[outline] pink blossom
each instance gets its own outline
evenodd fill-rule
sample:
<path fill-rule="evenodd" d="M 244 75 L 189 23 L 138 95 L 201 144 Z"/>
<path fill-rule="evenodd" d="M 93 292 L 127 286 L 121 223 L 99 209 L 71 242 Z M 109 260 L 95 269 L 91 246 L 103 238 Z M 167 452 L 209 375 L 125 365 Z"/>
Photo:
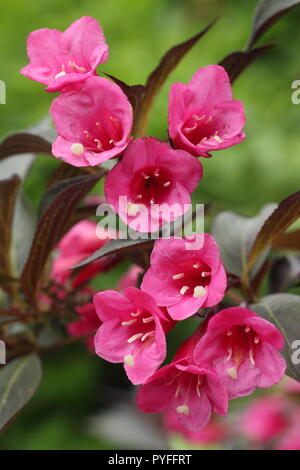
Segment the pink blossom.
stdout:
<path fill-rule="evenodd" d="M 225 439 L 228 435 L 225 425 L 213 418 L 211 420 L 204 428 L 199 431 L 192 431 L 188 429 L 179 422 L 177 418 L 177 414 L 170 410 L 164 414 L 164 418 L 163 423 L 167 433 L 176 433 L 180 435 L 188 441 L 194 444 L 203 445 L 211 445 L 219 443 Z"/>
<path fill-rule="evenodd" d="M 108 57 L 108 47 L 105 41 L 102 29 L 95 18 L 84 16 L 71 24 L 67 30 L 63 32 L 53 29 L 45 28 L 34 31 L 29 34 L 27 41 L 27 51 L 30 63 L 21 70 L 21 73 L 33 80 L 44 84 L 48 86 L 47 91 L 52 92 L 60 91 L 83 81 L 89 77 L 96 74 L 96 69 L 98 65 L 105 62 Z"/>
<path fill-rule="evenodd" d="M 212 412 L 222 415 L 226 415 L 228 402 L 227 395 L 225 389 L 217 375 L 213 372 L 200 366 L 200 367 L 193 364 L 189 355 L 184 357 L 189 351 L 188 342 L 185 342 L 184 347 L 179 350 L 170 364 L 163 367 L 147 380 L 138 391 L 137 400 L 139 408 L 144 412 L 165 412 L 170 411 L 176 414 L 179 423 L 192 431 L 198 431 L 205 427 L 209 421 Z M 193 345 L 193 336 L 191 339 Z"/>
<path fill-rule="evenodd" d="M 134 287 L 130 287 L 125 290 L 123 295 L 115 291 L 109 290 L 96 294 L 94 298 L 94 305 L 100 319 L 103 323 L 95 337 L 95 348 L 97 355 L 110 362 L 123 364 L 129 379 L 135 384 L 143 383 L 159 366 L 165 359 L 166 351 L 165 332 L 172 326 L 162 309 L 158 308 L 153 299 L 146 293 Z"/>
<path fill-rule="evenodd" d="M 267 396 L 253 401 L 241 418 L 239 425 L 239 429 L 246 437 L 255 442 L 262 443 L 269 441 L 280 434 L 287 426 L 286 403 L 282 396 L 273 396 Z"/>
<path fill-rule="evenodd" d="M 137 139 L 131 143 L 120 162 L 114 167 L 106 178 L 105 191 L 108 202 L 112 205 L 123 221 L 137 231 L 144 232 L 152 232 L 158 229 L 163 223 L 173 221 L 189 209 L 190 195 L 196 188 L 202 176 L 202 166 L 198 161 L 185 151 L 172 149 L 168 144 L 151 137 Z"/>
<path fill-rule="evenodd" d="M 72 274 L 71 268 L 92 254 L 106 244 L 114 234 L 106 234 L 103 229 L 102 239 L 98 238 L 96 230 L 97 224 L 92 221 L 85 220 L 76 224 L 66 233 L 57 246 L 58 253 L 52 264 L 51 278 L 57 283 L 63 285 L 71 278 Z M 91 263 L 81 269 L 72 279 L 71 285 L 74 288 L 84 283 L 97 274 L 107 269 L 116 261 L 115 258 L 106 257 Z M 100 230 L 98 226 L 98 231 Z"/>
<path fill-rule="evenodd" d="M 122 277 L 119 282 L 117 288 L 118 291 L 124 291 L 126 288 L 131 287 L 136 287 L 138 282 L 139 277 L 143 270 L 140 266 L 136 265 L 132 265 L 128 270 Z"/>
<path fill-rule="evenodd" d="M 276 450 L 300 450 L 300 413 L 299 409 L 295 409 L 293 415 L 292 420 L 288 429 L 283 434 L 281 438 L 276 447 Z"/>
<path fill-rule="evenodd" d="M 229 398 L 235 398 L 251 394 L 256 387 L 267 388 L 279 382 L 284 374 L 286 366 L 285 361 L 278 351 L 283 348 L 284 344 L 283 336 L 275 326 L 246 308 L 232 307 L 221 311 L 209 320 L 205 335 L 200 340 L 194 351 L 195 362 L 212 369 L 221 377 L 228 394 Z"/>
<path fill-rule="evenodd" d="M 70 335 L 75 337 L 85 335 L 91 333 L 91 337 L 86 339 L 86 343 L 90 351 L 93 352 L 94 350 L 94 339 L 92 335 L 99 327 L 102 324 L 96 312 L 92 301 L 85 305 L 76 307 L 76 309 L 79 315 L 79 319 L 74 322 L 68 324 L 68 331 Z"/>
<path fill-rule="evenodd" d="M 176 320 L 182 320 L 196 313 L 200 308 L 209 307 L 217 304 L 222 300 L 226 287 L 226 274 L 219 255 L 219 249 L 213 237 L 206 233 L 179 239 L 174 237 L 156 240 L 151 256 L 151 266 L 145 274 L 141 287 L 156 299 L 158 305 L 166 307 L 171 317 Z"/>
<path fill-rule="evenodd" d="M 116 84 L 107 79 L 99 77 L 92 77 L 85 81 L 80 91 L 74 90 L 63 94 L 54 99 L 50 109 L 58 135 L 53 145 L 52 150 L 54 156 L 74 166 L 95 166 L 122 153 L 129 143 L 132 124 L 132 108 L 126 96 Z"/>
<path fill-rule="evenodd" d="M 232 91 L 229 78 L 224 68 L 218 65 L 211 65 L 197 70 L 189 84 L 175 83 L 171 86 L 169 101 L 169 134 L 174 145 L 191 153 L 196 156 L 210 157 L 209 152 L 224 149 L 240 143 L 246 136 L 242 131 L 245 123 L 244 107 L 242 102 L 232 99 Z"/>

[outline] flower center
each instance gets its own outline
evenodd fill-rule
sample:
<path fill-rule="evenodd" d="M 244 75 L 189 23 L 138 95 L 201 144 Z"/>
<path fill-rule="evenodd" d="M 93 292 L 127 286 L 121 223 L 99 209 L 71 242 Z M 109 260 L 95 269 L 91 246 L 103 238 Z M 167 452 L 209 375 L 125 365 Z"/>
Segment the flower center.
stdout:
<path fill-rule="evenodd" d="M 61 71 L 55 75 L 55 79 L 56 79 L 67 74 L 68 73 L 86 73 L 86 71 L 85 67 L 82 67 L 76 64 L 74 60 L 69 60 L 67 64 L 68 65 L 62 64 L 61 65 Z"/>
<path fill-rule="evenodd" d="M 137 312 L 132 312 L 126 320 L 121 322 L 121 326 L 127 329 L 128 337 L 127 342 L 130 344 L 139 343 L 141 347 L 149 346 L 154 341 L 155 331 L 155 325 L 153 316 L 148 312 L 138 310 Z M 132 354 L 124 356 L 124 361 L 127 365 L 134 366 L 134 358 Z"/>
<path fill-rule="evenodd" d="M 204 263 L 196 260 L 178 265 L 178 271 L 172 275 L 172 279 L 175 283 L 176 287 L 182 296 L 191 295 L 196 298 L 204 297 L 207 293 L 207 287 L 210 282 L 211 278 L 211 271 L 209 267 Z"/>
<path fill-rule="evenodd" d="M 251 365 L 252 369 L 255 365 L 255 354 L 257 345 L 261 342 L 255 331 L 251 329 L 248 325 L 245 326 L 236 326 L 226 332 L 226 335 L 224 339 L 224 345 L 226 349 L 227 353 L 226 361 L 233 361 L 235 364 L 227 369 L 227 374 L 234 380 L 238 380 L 238 369 L 241 364 L 245 358 L 249 358 Z"/>
<path fill-rule="evenodd" d="M 195 145 L 197 145 L 208 142 L 211 145 L 221 143 L 224 141 L 220 136 L 220 132 L 218 128 L 218 124 L 214 118 L 210 115 L 202 114 L 198 114 L 187 120 L 183 126 L 182 131 L 186 138 Z"/>
<path fill-rule="evenodd" d="M 154 204 L 160 204 L 164 202 L 170 190 L 172 185 L 170 172 L 166 169 L 162 167 L 150 166 L 142 169 L 135 173 L 132 179 L 130 187 L 131 198 L 134 203 L 147 205 Z"/>
<path fill-rule="evenodd" d="M 82 137 L 80 141 L 72 144 L 70 148 L 75 155 L 79 155 L 87 151 L 97 152 L 97 153 L 109 150 L 113 148 L 116 142 L 122 139 L 122 132 L 121 123 L 109 113 L 104 111 L 102 114 L 101 122 L 97 121 L 92 124 L 89 129 L 82 130 Z M 81 150 L 79 154 L 79 144 Z"/>

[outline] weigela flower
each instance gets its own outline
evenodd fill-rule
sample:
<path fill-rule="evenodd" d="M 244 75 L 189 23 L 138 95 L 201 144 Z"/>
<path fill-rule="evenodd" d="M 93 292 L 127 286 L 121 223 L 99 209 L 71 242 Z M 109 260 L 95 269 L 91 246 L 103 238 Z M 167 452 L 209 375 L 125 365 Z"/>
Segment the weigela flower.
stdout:
<path fill-rule="evenodd" d="M 194 351 L 195 362 L 210 368 L 216 372 L 221 379 L 227 391 L 229 398 L 235 398 L 251 394 L 256 387 L 266 388 L 272 386 L 280 381 L 284 374 L 286 366 L 285 361 L 279 352 L 284 347 L 284 340 L 282 335 L 274 325 L 260 317 L 248 309 L 239 307 L 232 307 L 221 311 L 210 319 L 205 335 L 201 338 Z"/>
<path fill-rule="evenodd" d="M 146 293 L 134 287 L 128 287 L 122 296 L 119 292 L 109 290 L 95 294 L 94 303 L 97 314 L 103 323 L 95 337 L 95 350 L 97 355 L 110 362 L 123 364 L 129 379 L 134 384 L 143 383 L 160 365 L 165 360 L 166 350 L 165 331 L 169 330 L 173 324 L 168 318 L 165 312 L 157 306 L 153 299 Z"/>
<path fill-rule="evenodd" d="M 99 77 L 92 77 L 86 80 L 79 92 L 74 90 L 63 94 L 54 99 L 50 109 L 58 135 L 53 145 L 52 150 L 54 156 L 74 166 L 95 166 L 109 159 L 120 155 L 129 143 L 132 124 L 132 108 L 127 98 L 119 86 L 107 79 Z"/>
<path fill-rule="evenodd" d="M 169 239 L 160 239 L 155 241 L 154 248 L 151 255 L 151 266 L 143 277 L 142 289 L 152 295 L 160 306 L 165 306 L 170 316 L 176 320 L 182 320 L 194 314 L 201 308 L 214 306 L 222 300 L 226 287 L 226 274 L 219 255 L 219 249 L 213 237 L 205 233 L 180 239 L 173 237 Z"/>
<path fill-rule="evenodd" d="M 229 77 L 224 68 L 218 65 L 211 65 L 197 70 L 189 84 L 175 83 L 171 86 L 169 101 L 169 134 L 174 146 L 186 150 L 196 156 L 210 157 L 209 152 L 224 149 L 240 143 L 246 136 L 242 131 L 245 123 L 244 108 L 242 102 L 232 99 L 232 92 Z"/>
<path fill-rule="evenodd" d="M 98 65 L 105 62 L 108 57 L 108 47 L 105 41 L 102 29 L 94 17 L 85 16 L 72 23 L 66 31 L 62 32 L 58 30 L 45 28 L 34 31 L 29 34 L 27 42 L 27 51 L 30 63 L 21 70 L 21 73 L 33 80 L 47 85 L 47 91 L 52 92 L 60 91 L 71 87 L 85 80 L 89 77 L 96 74 L 96 69 Z"/>
<path fill-rule="evenodd" d="M 159 370 L 142 385 L 138 392 L 137 401 L 139 408 L 144 412 L 162 412 L 171 411 L 175 413 L 179 422 L 190 430 L 195 431 L 201 430 L 209 422 L 212 412 L 222 415 L 227 414 L 228 399 L 225 389 L 217 375 L 213 372 L 200 366 L 194 364 L 190 355 L 190 350 L 195 342 L 193 337 L 186 341 L 176 354 L 172 362 Z M 191 341 L 191 347 L 188 346 Z"/>
<path fill-rule="evenodd" d="M 74 337 L 80 336 L 91 333 L 91 334 L 97 330 L 101 324 L 99 317 L 96 312 L 93 302 L 90 302 L 81 306 L 77 306 L 76 309 L 79 315 L 79 319 L 71 323 L 69 323 L 67 328 L 70 335 Z M 94 339 L 92 334 L 91 337 L 87 338 L 86 343 L 90 351 L 93 352 L 94 350 Z"/>
<path fill-rule="evenodd" d="M 163 422 L 165 430 L 169 434 L 175 433 L 180 435 L 188 441 L 194 444 L 203 445 L 211 445 L 216 444 L 221 442 L 228 437 L 227 428 L 220 422 L 213 418 L 210 421 L 204 428 L 199 431 L 191 431 L 184 426 L 178 421 L 177 414 L 170 410 L 164 414 L 164 418 Z"/>
<path fill-rule="evenodd" d="M 262 443 L 269 441 L 279 435 L 288 425 L 286 413 L 287 411 L 287 401 L 281 396 L 269 396 L 271 395 L 258 399 L 252 402 L 240 419 L 239 428 L 242 433 L 253 442 Z"/>
<path fill-rule="evenodd" d="M 117 290 L 121 292 L 125 290 L 126 288 L 131 287 L 136 287 L 138 282 L 139 277 L 143 271 L 143 270 L 140 266 L 136 265 L 132 265 L 128 270 L 122 277 L 119 282 L 117 288 Z"/>
<path fill-rule="evenodd" d="M 114 167 L 106 178 L 105 187 L 106 198 L 120 216 L 122 220 L 137 231 L 148 232 L 157 230 L 163 223 L 173 221 L 189 209 L 190 195 L 196 188 L 202 176 L 202 166 L 198 161 L 185 151 L 172 149 L 168 144 L 151 137 L 137 139 L 131 143 L 127 149 L 121 161 Z"/>
<path fill-rule="evenodd" d="M 113 234 L 107 234 L 103 229 L 103 239 L 97 237 L 97 226 L 96 222 L 85 220 L 76 224 L 66 233 L 57 246 L 58 253 L 52 264 L 51 278 L 58 284 L 65 285 L 72 275 L 70 268 L 83 260 L 105 245 L 113 236 Z M 72 279 L 71 284 L 73 288 L 77 287 L 86 282 L 97 274 L 111 267 L 117 260 L 112 257 L 106 257 L 95 261 L 82 268 Z M 100 230 L 98 226 L 98 231 Z"/>

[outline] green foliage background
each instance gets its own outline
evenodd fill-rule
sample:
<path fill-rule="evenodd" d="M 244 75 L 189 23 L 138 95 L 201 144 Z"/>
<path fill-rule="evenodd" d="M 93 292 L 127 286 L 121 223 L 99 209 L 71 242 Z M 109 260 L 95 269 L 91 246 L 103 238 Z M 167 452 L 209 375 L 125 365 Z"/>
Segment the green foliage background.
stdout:
<path fill-rule="evenodd" d="M 148 133 L 161 138 L 166 138 L 168 89 L 172 81 L 187 81 L 199 67 L 218 62 L 227 54 L 244 46 L 250 31 L 252 16 L 256 2 L 248 0 L 82 0 L 75 1 L 67 0 L 26 0 L 12 0 L 1 4 L 0 53 L 0 79 L 5 81 L 7 86 L 7 104 L 0 107 L 0 135 L 35 124 L 46 115 L 53 96 L 43 91 L 43 86 L 27 79 L 19 74 L 19 69 L 27 63 L 25 42 L 27 34 L 32 30 L 45 27 L 63 29 L 80 16 L 89 15 L 96 17 L 103 26 L 110 49 L 110 59 L 100 70 L 113 74 L 130 84 L 144 83 L 148 75 L 168 48 L 198 32 L 216 16 L 220 17 L 218 22 L 181 63 L 166 84 L 153 112 Z M 244 72 L 234 86 L 234 96 L 245 103 L 247 122 L 246 128 L 247 138 L 241 145 L 215 154 L 212 159 L 203 161 L 205 176 L 195 196 L 197 202 L 215 201 L 218 207 L 253 215 L 266 203 L 279 201 L 299 189 L 300 159 L 300 107 L 291 103 L 291 83 L 300 77 L 299 51 L 300 47 L 299 7 L 274 26 L 261 42 L 278 42 L 277 46 Z M 119 377 L 122 373 L 118 367 L 110 368 L 99 359 L 88 354 L 82 345 L 70 347 L 45 359 L 44 381 L 38 392 L 26 409 L 0 438 L 0 449 L 62 449 L 119 448 L 120 444 L 106 442 L 89 436 L 85 430 L 85 417 L 106 405 L 100 379 L 114 373 Z M 24 188 L 36 207 L 50 171 L 57 163 L 52 157 L 41 156 L 35 165 Z M 99 277 L 98 286 L 102 288 L 112 287 L 119 271 Z"/>

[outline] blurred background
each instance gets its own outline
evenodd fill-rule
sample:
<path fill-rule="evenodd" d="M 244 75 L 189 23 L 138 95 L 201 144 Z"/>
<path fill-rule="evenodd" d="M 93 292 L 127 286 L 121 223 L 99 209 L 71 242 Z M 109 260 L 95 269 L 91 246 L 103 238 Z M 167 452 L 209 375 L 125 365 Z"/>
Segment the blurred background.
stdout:
<path fill-rule="evenodd" d="M 53 95 L 43 91 L 43 85 L 33 82 L 18 73 L 27 62 L 26 51 L 26 37 L 33 30 L 46 27 L 64 30 L 74 21 L 84 15 L 94 16 L 102 25 L 110 51 L 109 61 L 100 68 L 130 84 L 143 83 L 167 49 L 201 31 L 214 17 L 219 16 L 218 22 L 184 59 L 166 83 L 153 111 L 148 133 L 163 139 L 167 136 L 167 103 L 169 86 L 174 81 L 188 82 L 195 71 L 203 66 L 219 62 L 229 53 L 244 47 L 249 33 L 256 1 L 242 0 L 106 0 L 54 0 L 50 2 L 31 0 L 13 0 L 1 4 L 0 53 L 0 79 L 6 82 L 7 90 L 6 105 L 0 105 L 0 135 L 34 125 L 47 115 Z M 234 85 L 234 97 L 243 101 L 246 109 L 247 122 L 246 129 L 247 139 L 237 147 L 215 153 L 214 158 L 203 161 L 205 176 L 193 199 L 198 202 L 215 202 L 219 210 L 228 209 L 252 216 L 266 203 L 279 201 L 299 189 L 300 161 L 300 105 L 292 105 L 292 81 L 300 78 L 299 50 L 300 46 L 300 7 L 286 16 L 265 35 L 261 43 L 276 42 L 277 46 L 269 51 L 243 73 Z M 158 436 L 156 418 L 140 416 L 135 410 L 133 396 L 121 367 L 110 365 L 88 352 L 85 346 L 79 344 L 70 346 L 46 358 L 42 384 L 37 393 L 26 408 L 0 438 L 0 449 L 86 449 L 157 448 L 166 446 L 165 436 Z M 49 175 L 58 163 L 54 158 L 42 156 L 36 161 L 25 184 L 25 190 L 33 206 L 37 207 Z M 122 265 L 97 277 L 96 287 L 100 289 L 113 288 L 126 266 Z M 248 399 L 232 401 L 232 414 L 225 421 L 225 427 L 234 430 L 237 410 L 248 408 Z M 171 336 L 171 350 L 182 340 L 178 329 Z M 172 445 L 178 448 L 190 445 L 172 434 Z M 189 321 L 185 333 L 194 326 Z M 240 447 L 246 445 L 241 437 Z"/>

